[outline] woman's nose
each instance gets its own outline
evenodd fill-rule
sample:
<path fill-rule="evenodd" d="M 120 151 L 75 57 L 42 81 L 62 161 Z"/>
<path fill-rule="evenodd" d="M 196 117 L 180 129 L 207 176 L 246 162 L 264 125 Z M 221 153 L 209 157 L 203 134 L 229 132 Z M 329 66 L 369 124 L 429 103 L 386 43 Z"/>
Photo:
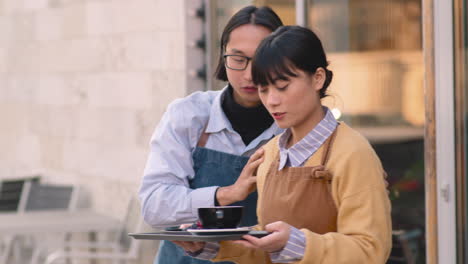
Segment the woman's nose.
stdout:
<path fill-rule="evenodd" d="M 267 100 L 267 104 L 273 106 L 279 105 L 280 101 L 280 99 L 278 95 L 274 92 L 270 92 L 268 95 Z"/>

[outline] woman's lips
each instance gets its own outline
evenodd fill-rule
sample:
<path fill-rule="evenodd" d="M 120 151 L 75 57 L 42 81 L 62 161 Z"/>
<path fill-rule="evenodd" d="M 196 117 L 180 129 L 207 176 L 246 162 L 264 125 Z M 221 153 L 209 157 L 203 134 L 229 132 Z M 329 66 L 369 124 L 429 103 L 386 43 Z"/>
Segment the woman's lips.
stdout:
<path fill-rule="evenodd" d="M 274 119 L 276 120 L 280 120 L 281 119 L 285 116 L 286 112 L 276 112 L 272 114 Z"/>

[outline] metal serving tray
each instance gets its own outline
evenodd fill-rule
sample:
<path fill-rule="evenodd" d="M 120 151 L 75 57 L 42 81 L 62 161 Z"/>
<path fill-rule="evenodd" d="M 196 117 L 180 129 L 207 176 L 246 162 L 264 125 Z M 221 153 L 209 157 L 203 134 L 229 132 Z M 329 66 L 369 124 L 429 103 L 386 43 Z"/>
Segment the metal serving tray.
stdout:
<path fill-rule="evenodd" d="M 244 234 L 216 234 L 208 235 L 210 234 L 201 235 L 193 234 L 189 232 L 185 231 L 159 231 L 161 232 L 138 233 L 129 233 L 128 235 L 136 239 L 153 240 L 158 240 L 181 241 L 198 241 L 213 242 L 229 240 L 241 240 Z M 247 233 L 248 234 L 259 238 L 270 234 L 266 231 L 256 231 L 252 230 Z"/>

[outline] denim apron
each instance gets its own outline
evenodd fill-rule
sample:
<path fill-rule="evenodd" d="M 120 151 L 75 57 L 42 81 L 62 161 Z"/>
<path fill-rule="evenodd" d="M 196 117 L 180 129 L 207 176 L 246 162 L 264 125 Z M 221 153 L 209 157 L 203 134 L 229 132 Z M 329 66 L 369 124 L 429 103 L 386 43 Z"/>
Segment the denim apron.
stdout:
<path fill-rule="evenodd" d="M 209 149 L 204 148 L 208 135 L 204 133 L 192 155 L 194 166 L 195 176 L 190 182 L 190 187 L 193 189 L 212 186 L 228 186 L 234 184 L 239 176 L 249 157 L 243 156 L 239 156 Z M 185 255 L 183 249 L 168 241 L 162 241 L 157 255 L 154 264 L 207 264 L 213 262 L 193 258 Z M 244 206 L 244 214 L 240 226 L 251 226 L 257 224 L 256 210 L 257 200 L 257 191 L 249 195 L 246 200 L 231 205 L 240 205 Z M 216 262 L 223 264 L 232 264 L 232 262 Z"/>

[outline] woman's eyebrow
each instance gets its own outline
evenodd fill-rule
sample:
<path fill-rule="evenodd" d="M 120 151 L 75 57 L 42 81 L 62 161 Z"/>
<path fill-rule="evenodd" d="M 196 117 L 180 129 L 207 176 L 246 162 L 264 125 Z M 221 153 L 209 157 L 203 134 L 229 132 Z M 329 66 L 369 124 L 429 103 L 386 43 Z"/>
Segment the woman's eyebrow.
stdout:
<path fill-rule="evenodd" d="M 290 80 L 289 78 L 285 77 L 277 77 L 273 79 L 273 82 L 282 81 L 286 82 Z"/>

